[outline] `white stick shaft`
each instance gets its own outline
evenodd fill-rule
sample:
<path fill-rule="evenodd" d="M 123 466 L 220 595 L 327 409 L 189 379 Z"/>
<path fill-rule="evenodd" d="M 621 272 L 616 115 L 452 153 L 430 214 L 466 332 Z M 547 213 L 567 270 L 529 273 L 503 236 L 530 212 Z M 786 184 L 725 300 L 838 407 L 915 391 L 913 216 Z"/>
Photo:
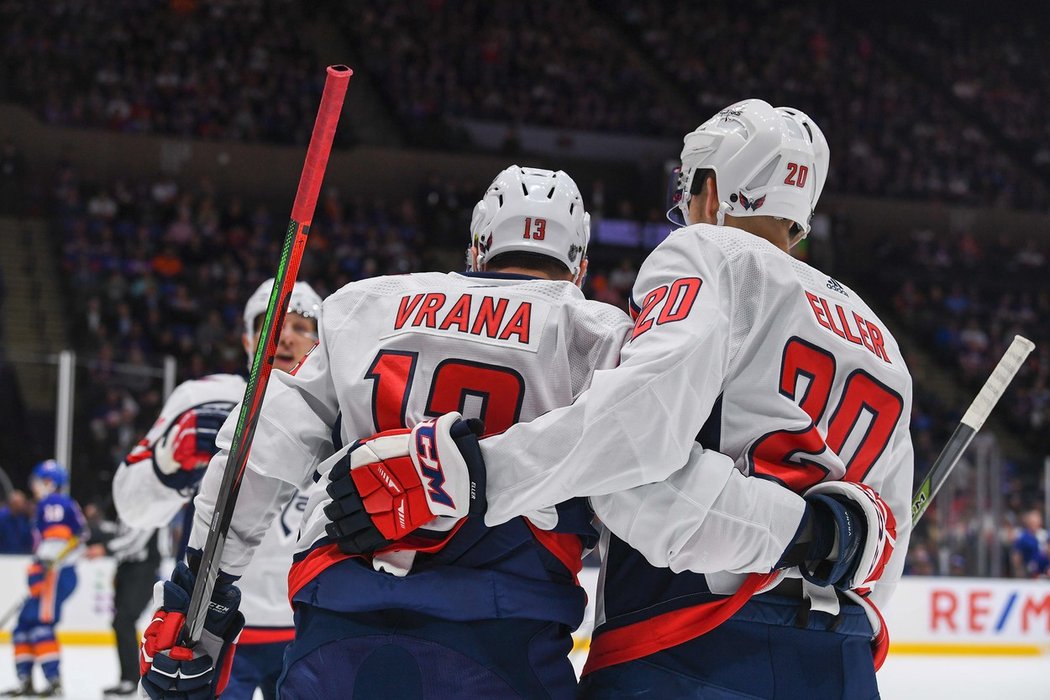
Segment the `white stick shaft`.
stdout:
<path fill-rule="evenodd" d="M 960 421 L 970 427 L 975 431 L 979 431 L 1009 384 L 1035 346 L 1030 340 L 1018 335 L 1014 337 L 1010 346 Z"/>

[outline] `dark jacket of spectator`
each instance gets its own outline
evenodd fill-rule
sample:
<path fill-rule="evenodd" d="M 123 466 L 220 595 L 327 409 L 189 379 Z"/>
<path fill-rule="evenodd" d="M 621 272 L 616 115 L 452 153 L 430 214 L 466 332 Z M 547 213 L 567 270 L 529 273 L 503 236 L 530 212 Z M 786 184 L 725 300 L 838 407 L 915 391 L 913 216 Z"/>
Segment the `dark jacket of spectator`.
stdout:
<path fill-rule="evenodd" d="M 14 490 L 8 498 L 8 504 L 0 508 L 0 554 L 31 554 L 33 549 L 33 542 L 31 516 L 31 505 L 23 492 Z"/>

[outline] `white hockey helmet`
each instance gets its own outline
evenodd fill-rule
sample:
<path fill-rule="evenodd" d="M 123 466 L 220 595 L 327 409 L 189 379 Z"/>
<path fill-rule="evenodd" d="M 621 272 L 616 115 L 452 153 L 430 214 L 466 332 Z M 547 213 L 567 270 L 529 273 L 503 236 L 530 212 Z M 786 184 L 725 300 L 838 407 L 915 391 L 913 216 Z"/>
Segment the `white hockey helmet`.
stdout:
<path fill-rule="evenodd" d="M 297 313 L 305 317 L 320 320 L 322 300 L 308 283 L 298 280 L 293 286 L 288 313 Z M 245 335 L 251 337 L 256 319 L 261 315 L 265 314 L 275 279 L 271 278 L 261 284 L 249 298 L 245 306 L 243 316 Z"/>
<path fill-rule="evenodd" d="M 582 197 L 575 182 L 564 172 L 512 165 L 498 175 L 473 210 L 471 225 L 471 244 L 478 249 L 477 267 L 500 254 L 513 251 L 543 254 L 561 262 L 574 276 L 578 275 L 582 261 L 585 257 L 590 233 L 590 218 L 584 207 Z"/>
<path fill-rule="evenodd" d="M 802 111 L 791 107 L 776 107 L 777 111 L 791 118 L 803 131 L 805 136 L 810 140 L 814 153 L 814 168 L 810 175 L 813 180 L 814 188 L 811 209 L 815 210 L 825 185 L 830 166 L 830 150 L 826 137 L 815 121 Z M 799 241 L 808 234 L 809 228 L 808 223 Z"/>
<path fill-rule="evenodd" d="M 808 116 L 790 108 L 775 108 L 760 99 L 749 99 L 734 104 L 722 110 L 685 137 L 681 158 L 681 167 L 673 184 L 672 206 L 668 213 L 669 219 L 677 208 L 682 217 L 681 223 L 688 221 L 688 206 L 696 172 L 709 169 L 715 173 L 720 202 L 716 223 L 723 226 L 726 213 L 735 217 L 770 216 L 787 219 L 796 225 L 793 244 L 809 233 L 811 215 L 827 176 L 828 148 L 824 136 Z"/>

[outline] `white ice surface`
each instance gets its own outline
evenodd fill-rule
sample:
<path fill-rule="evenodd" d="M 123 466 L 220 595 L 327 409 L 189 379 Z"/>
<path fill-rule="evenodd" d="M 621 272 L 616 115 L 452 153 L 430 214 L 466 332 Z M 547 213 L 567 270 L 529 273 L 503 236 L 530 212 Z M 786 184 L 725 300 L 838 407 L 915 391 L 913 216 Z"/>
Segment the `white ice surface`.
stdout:
<path fill-rule="evenodd" d="M 884 700 L 1031 700 L 1047 700 L 1050 696 L 1050 656 L 1025 657 L 895 656 L 891 654 L 879 676 L 880 689 Z M 118 675 L 115 651 L 110 648 L 91 646 L 66 646 L 63 650 L 62 674 L 68 700 L 100 700 L 102 688 L 114 685 Z M 0 644 L 0 690 L 14 685 L 14 676 L 11 644 Z"/>

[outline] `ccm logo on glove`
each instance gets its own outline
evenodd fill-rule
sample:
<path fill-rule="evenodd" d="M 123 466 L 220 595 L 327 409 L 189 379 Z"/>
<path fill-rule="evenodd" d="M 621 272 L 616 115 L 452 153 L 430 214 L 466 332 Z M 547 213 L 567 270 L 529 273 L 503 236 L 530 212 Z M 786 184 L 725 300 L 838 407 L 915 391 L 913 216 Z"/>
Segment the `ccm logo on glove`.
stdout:
<path fill-rule="evenodd" d="M 445 477 L 439 458 L 436 452 L 435 429 L 436 419 L 419 424 L 416 430 L 416 448 L 421 474 L 429 480 L 429 492 L 431 500 L 453 509 L 456 507 L 452 498 L 444 489 Z"/>

